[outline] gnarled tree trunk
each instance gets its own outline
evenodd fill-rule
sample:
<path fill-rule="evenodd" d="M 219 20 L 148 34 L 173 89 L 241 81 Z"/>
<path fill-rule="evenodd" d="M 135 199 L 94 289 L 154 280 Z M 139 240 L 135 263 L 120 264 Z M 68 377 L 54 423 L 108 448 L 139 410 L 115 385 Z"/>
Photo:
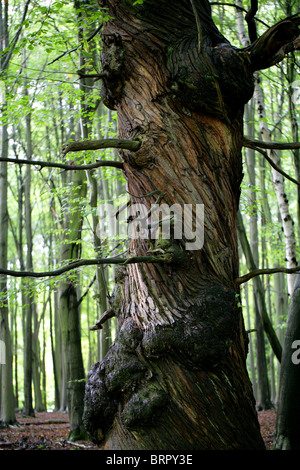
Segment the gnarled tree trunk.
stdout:
<path fill-rule="evenodd" d="M 242 175 L 241 149 L 243 107 L 253 94 L 253 88 L 251 56 L 256 62 L 259 43 L 254 51 L 237 50 L 219 33 L 212 21 L 208 2 L 181 0 L 170 1 L 146 0 L 143 5 L 133 7 L 130 1 L 104 0 L 101 5 L 107 7 L 112 19 L 103 27 L 103 70 L 106 74 L 103 84 L 102 96 L 106 105 L 118 112 L 120 138 L 140 139 L 142 146 L 136 153 L 122 152 L 129 193 L 133 202 L 142 202 L 148 209 L 158 195 L 140 197 L 158 190 L 164 193 L 163 203 L 169 205 L 192 206 L 194 223 L 197 205 L 205 205 L 204 245 L 192 250 L 184 239 L 152 240 L 137 238 L 131 241 L 130 256 L 169 252 L 171 261 L 161 264 L 129 264 L 120 270 L 118 303 L 115 307 L 121 330 L 103 361 L 93 366 L 86 387 L 84 422 L 91 437 L 102 449 L 172 449 L 176 450 L 263 449 L 264 445 L 259 430 L 250 381 L 246 369 L 247 340 L 238 301 L 239 292 L 235 282 L 238 272 L 236 221 Z"/>

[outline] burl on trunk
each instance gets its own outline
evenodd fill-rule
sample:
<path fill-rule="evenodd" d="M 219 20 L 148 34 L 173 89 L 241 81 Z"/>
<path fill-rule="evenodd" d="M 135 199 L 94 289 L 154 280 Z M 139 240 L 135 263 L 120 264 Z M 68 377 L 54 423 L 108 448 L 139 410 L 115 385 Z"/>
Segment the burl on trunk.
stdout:
<path fill-rule="evenodd" d="M 118 111 L 119 138 L 140 140 L 140 150 L 134 153 L 123 150 L 124 172 L 133 203 L 142 203 L 148 208 L 157 201 L 157 194 L 164 195 L 161 202 L 166 205 L 193 208 L 194 224 L 197 206 L 204 205 L 204 244 L 198 249 L 188 249 L 186 238 L 178 239 L 174 236 L 176 220 L 171 228 L 171 238 L 160 233 L 159 239 L 136 238 L 131 241 L 129 256 L 169 253 L 165 263 L 140 263 L 123 266 L 118 277 L 118 293 L 115 308 L 120 328 L 116 340 L 102 362 L 95 364 L 89 374 L 86 388 L 84 422 L 90 437 L 103 449 L 182 450 L 263 449 L 251 386 L 246 369 L 247 340 L 238 301 L 239 292 L 234 281 L 238 274 L 238 258 L 236 220 L 242 176 L 241 152 L 243 109 L 253 92 L 252 68 L 249 51 L 236 49 L 222 36 L 213 23 L 208 2 L 204 0 L 146 0 L 143 5 L 133 6 L 130 0 L 103 0 L 99 4 L 107 9 L 112 18 L 103 27 L 103 79 L 102 98 L 107 107 Z"/>

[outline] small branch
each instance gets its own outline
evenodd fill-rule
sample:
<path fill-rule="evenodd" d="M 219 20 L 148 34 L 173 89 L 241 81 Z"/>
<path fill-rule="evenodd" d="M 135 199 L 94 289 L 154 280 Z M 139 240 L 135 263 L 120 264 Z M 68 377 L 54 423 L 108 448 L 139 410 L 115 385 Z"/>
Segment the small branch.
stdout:
<path fill-rule="evenodd" d="M 19 165 L 26 164 L 40 167 L 41 169 L 45 167 L 58 168 L 68 171 L 75 170 L 88 170 L 100 167 L 113 167 L 123 169 L 123 163 L 118 161 L 107 161 L 103 160 L 94 162 L 94 163 L 83 165 L 75 165 L 71 163 L 67 164 L 52 162 L 48 162 L 42 161 L 21 159 L 5 158 L 0 158 L 0 162 L 14 163 Z"/>
<path fill-rule="evenodd" d="M 89 330 L 93 331 L 97 330 L 102 329 L 102 324 L 106 322 L 109 319 L 116 316 L 116 313 L 114 309 L 113 308 L 109 308 L 108 310 L 104 312 L 104 313 L 99 320 L 98 319 L 94 325 L 89 327 Z"/>
<path fill-rule="evenodd" d="M 258 7 L 258 1 L 256 0 L 251 0 L 251 4 L 250 8 L 245 17 L 246 21 L 248 25 L 249 38 L 251 42 L 255 42 L 257 39 L 257 30 L 255 20 L 255 14 L 257 13 Z"/>
<path fill-rule="evenodd" d="M 29 277 L 36 278 L 51 277 L 55 277 L 63 274 L 72 270 L 77 269 L 81 267 L 86 266 L 109 264 L 118 264 L 123 265 L 139 263 L 170 263 L 174 257 L 171 253 L 167 253 L 161 256 L 134 256 L 130 258 L 121 258 L 91 259 L 83 259 L 72 262 L 55 270 L 51 271 L 38 272 L 7 270 L 9 269 L 0 268 L 0 275 L 16 277 Z"/>
<path fill-rule="evenodd" d="M 78 447 L 82 449 L 89 449 L 92 447 L 89 445 L 87 445 L 68 440 L 67 442 L 66 440 L 67 444 L 68 444 L 72 446 Z"/>
<path fill-rule="evenodd" d="M 255 332 L 258 330 L 256 329 L 248 329 L 250 330 L 246 330 L 246 334 L 251 334 L 249 333 Z"/>
<path fill-rule="evenodd" d="M 70 50 L 64 52 L 57 57 L 53 60 L 47 64 L 47 66 L 51 65 L 66 55 L 76 51 L 79 49 L 80 45 L 78 46 L 77 46 Z"/>
<path fill-rule="evenodd" d="M 294 268 L 287 268 L 281 267 L 273 268 L 257 269 L 250 272 L 240 277 L 235 279 L 235 284 L 240 285 L 244 283 L 257 276 L 268 274 L 284 273 L 288 274 L 292 274 L 296 273 L 300 270 L 300 266 L 298 266 Z"/>
<path fill-rule="evenodd" d="M 277 165 L 269 157 L 265 151 L 252 144 L 249 140 L 249 142 L 244 141 L 243 145 L 256 151 L 257 151 L 264 156 L 264 157 L 268 162 L 276 171 L 295 184 L 300 186 L 300 182 L 299 182 L 290 176 L 286 173 Z M 268 143 L 256 141 L 260 143 L 258 144 L 263 144 L 262 147 L 265 146 L 265 148 L 273 149 L 278 148 L 276 145 L 281 145 L 278 143 Z M 285 145 L 289 145 L 287 144 L 282 144 Z M 298 147 L 294 147 L 292 148 L 296 148 Z M 267 146 L 270 145 L 270 147 Z"/>
<path fill-rule="evenodd" d="M 108 76 L 108 74 L 106 72 L 93 74 L 87 74 L 83 73 L 80 71 L 76 72 L 78 73 L 80 79 L 89 78 L 95 78 L 95 81 L 102 79 Z"/>
<path fill-rule="evenodd" d="M 85 150 L 96 150 L 108 148 L 118 148 L 123 149 L 130 150 L 134 152 L 140 149 L 141 143 L 142 142 L 130 140 L 116 139 L 102 139 L 100 140 L 96 140 L 76 141 L 66 144 L 63 148 L 63 153 L 64 157 L 68 152 L 73 152 Z"/>
<path fill-rule="evenodd" d="M 81 42 L 79 45 L 68 51 L 66 51 L 47 64 L 47 66 L 48 66 L 54 63 L 66 55 L 76 51 L 82 46 Z M 91 36 L 87 38 L 87 42 L 91 41 L 102 28 L 102 23 L 91 35 Z"/>
<path fill-rule="evenodd" d="M 1 65 L 1 67 L 2 71 L 6 69 L 7 68 L 12 55 L 17 43 L 23 28 L 24 22 L 26 18 L 28 10 L 31 0 L 27 0 L 26 4 L 25 5 L 22 18 L 20 24 L 16 33 L 9 48 L 9 50 L 6 56 L 4 54 L 4 61 Z"/>
<path fill-rule="evenodd" d="M 210 5 L 219 5 L 223 6 L 236 8 L 239 11 L 241 11 L 247 14 L 247 10 L 244 8 L 238 5 L 231 3 L 224 2 L 220 2 L 216 1 L 217 2 L 210 2 Z M 270 26 L 263 21 L 258 18 L 254 17 L 254 19 L 258 22 L 259 22 L 268 28 Z"/>
<path fill-rule="evenodd" d="M 244 137 L 242 144 L 245 146 L 249 147 L 255 145 L 254 146 L 266 149 L 291 150 L 294 149 L 300 149 L 300 142 L 283 143 L 277 142 L 266 142 L 258 140 L 247 138 L 249 137 Z"/>
<path fill-rule="evenodd" d="M 77 303 L 77 307 L 81 304 L 83 300 L 88 294 L 90 289 L 96 280 L 96 274 L 95 274 L 92 280 L 88 286 L 88 287 L 85 292 L 80 298 Z"/>
<path fill-rule="evenodd" d="M 232 3 L 223 2 L 219 2 L 218 1 L 214 2 L 209 2 L 211 6 L 212 5 L 217 5 L 224 6 L 233 7 L 240 11 L 244 11 L 242 12 L 247 13 L 247 10 L 244 8 Z"/>
<path fill-rule="evenodd" d="M 298 14 L 280 21 L 266 31 L 253 43 L 248 47 L 243 50 L 249 54 L 249 55 L 253 71 L 263 70 L 272 66 L 282 61 L 286 54 L 297 49 L 300 30 L 299 32 L 300 19 Z"/>

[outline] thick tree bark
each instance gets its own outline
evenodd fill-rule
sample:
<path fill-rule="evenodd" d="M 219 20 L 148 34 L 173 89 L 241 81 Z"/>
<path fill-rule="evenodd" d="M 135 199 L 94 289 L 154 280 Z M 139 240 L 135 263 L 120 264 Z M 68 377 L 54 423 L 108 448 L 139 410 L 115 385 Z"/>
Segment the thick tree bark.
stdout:
<path fill-rule="evenodd" d="M 249 52 L 237 51 L 218 31 L 211 20 L 209 2 L 180 0 L 171 2 L 152 0 L 134 8 L 131 1 L 101 1 L 113 19 L 103 27 L 103 70 L 106 74 L 102 94 L 105 105 L 118 111 L 120 138 L 140 140 L 141 148 L 135 153 L 123 151 L 124 171 L 133 202 L 142 202 L 149 208 L 155 197 L 140 197 L 158 190 L 165 194 L 163 202 L 170 207 L 174 204 L 205 207 L 204 231 L 205 241 L 202 249 L 188 250 L 184 240 L 172 239 L 162 245 L 145 239 L 132 239 L 129 255 L 145 255 L 149 249 L 173 253 L 173 262 L 164 264 L 130 264 L 120 272 L 118 301 L 115 307 L 120 327 L 119 333 L 104 360 L 93 366 L 86 387 L 84 423 L 92 439 L 103 449 L 264 449 L 264 444 L 260 435 L 251 386 L 246 369 L 247 340 L 237 299 L 239 293 L 234 280 L 238 274 L 238 259 L 236 221 L 242 175 L 241 152 L 243 107 L 253 94 L 252 68 L 249 59 Z"/>

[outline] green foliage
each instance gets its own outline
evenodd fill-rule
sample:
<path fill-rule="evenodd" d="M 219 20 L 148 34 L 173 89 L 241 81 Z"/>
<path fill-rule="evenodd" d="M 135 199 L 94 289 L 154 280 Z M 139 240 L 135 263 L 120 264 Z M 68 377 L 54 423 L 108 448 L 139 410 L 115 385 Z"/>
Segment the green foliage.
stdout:
<path fill-rule="evenodd" d="M 6 106 L 0 116 L 0 125 L 8 125 L 10 142 L 9 158 L 28 159 L 25 117 L 31 116 L 32 159 L 63 162 L 62 147 L 66 142 L 82 139 L 80 129 L 82 121 L 90 123 L 90 138 L 115 137 L 117 132 L 116 116 L 107 114 L 100 100 L 100 82 L 94 81 L 84 88 L 77 72 L 82 66 L 79 60 L 84 60 L 84 67 L 91 73 L 100 72 L 99 58 L 101 51 L 101 43 L 99 33 L 90 39 L 94 32 L 100 30 L 102 22 L 110 19 L 106 9 L 99 9 L 95 2 L 76 2 L 76 8 L 67 0 L 42 2 L 33 2 L 24 21 L 22 35 L 15 47 L 6 74 L 2 74 L 0 80 L 1 92 L 5 94 Z M 63 172 L 49 168 L 42 169 L 31 167 L 33 250 L 33 270 L 40 271 L 55 269 L 58 265 L 61 247 L 71 243 L 80 247 L 82 257 L 95 258 L 95 252 L 91 217 L 98 215 L 98 208 L 89 206 L 89 187 L 86 195 L 76 180 L 76 172 Z M 53 383 L 49 317 L 51 300 L 52 310 L 52 326 L 54 326 L 55 297 L 60 282 L 76 282 L 81 293 L 88 292 L 81 303 L 82 327 L 82 343 L 86 368 L 98 359 L 96 342 L 87 334 L 88 326 L 98 319 L 98 296 L 95 284 L 90 286 L 96 269 L 87 267 L 55 278 L 47 278 L 37 281 L 27 277 L 23 279 L 8 278 L 8 293 L 1 293 L 0 306 L 8 306 L 11 318 L 11 334 L 18 337 L 18 346 L 14 352 L 18 357 L 18 370 L 20 399 L 23 393 L 22 324 L 23 312 L 32 300 L 36 306 L 38 322 L 46 321 L 46 330 L 39 329 L 39 338 L 45 337 L 45 361 L 49 366 L 47 370 L 47 384 Z M 10 223 L 8 253 L 8 261 L 10 269 L 25 270 L 27 243 L 25 228 L 24 191 L 26 176 L 26 165 L 8 165 L 9 192 L 8 209 Z M 98 204 L 107 197 L 112 198 L 117 186 L 119 191 L 124 191 L 124 180 L 118 170 L 95 170 L 99 192 Z M 84 152 L 67 155 L 67 161 L 75 159 L 77 164 L 93 162 L 97 159 L 114 159 L 117 153 L 110 151 Z M 12 37 L 19 28 L 24 2 L 20 3 L 17 10 L 11 6 L 9 13 L 9 27 Z M 71 220 L 79 213 L 82 220 L 81 238 L 73 240 L 72 225 L 63 227 L 62 223 L 65 215 Z M 114 270 L 106 267 L 108 288 L 112 290 Z M 111 254 L 113 239 L 103 244 L 102 255 Z M 53 407 L 53 385 L 48 396 L 48 406 Z M 11 44 L 3 53 L 10 52 Z M 104 183 L 106 188 L 106 197 L 103 192 Z"/>

